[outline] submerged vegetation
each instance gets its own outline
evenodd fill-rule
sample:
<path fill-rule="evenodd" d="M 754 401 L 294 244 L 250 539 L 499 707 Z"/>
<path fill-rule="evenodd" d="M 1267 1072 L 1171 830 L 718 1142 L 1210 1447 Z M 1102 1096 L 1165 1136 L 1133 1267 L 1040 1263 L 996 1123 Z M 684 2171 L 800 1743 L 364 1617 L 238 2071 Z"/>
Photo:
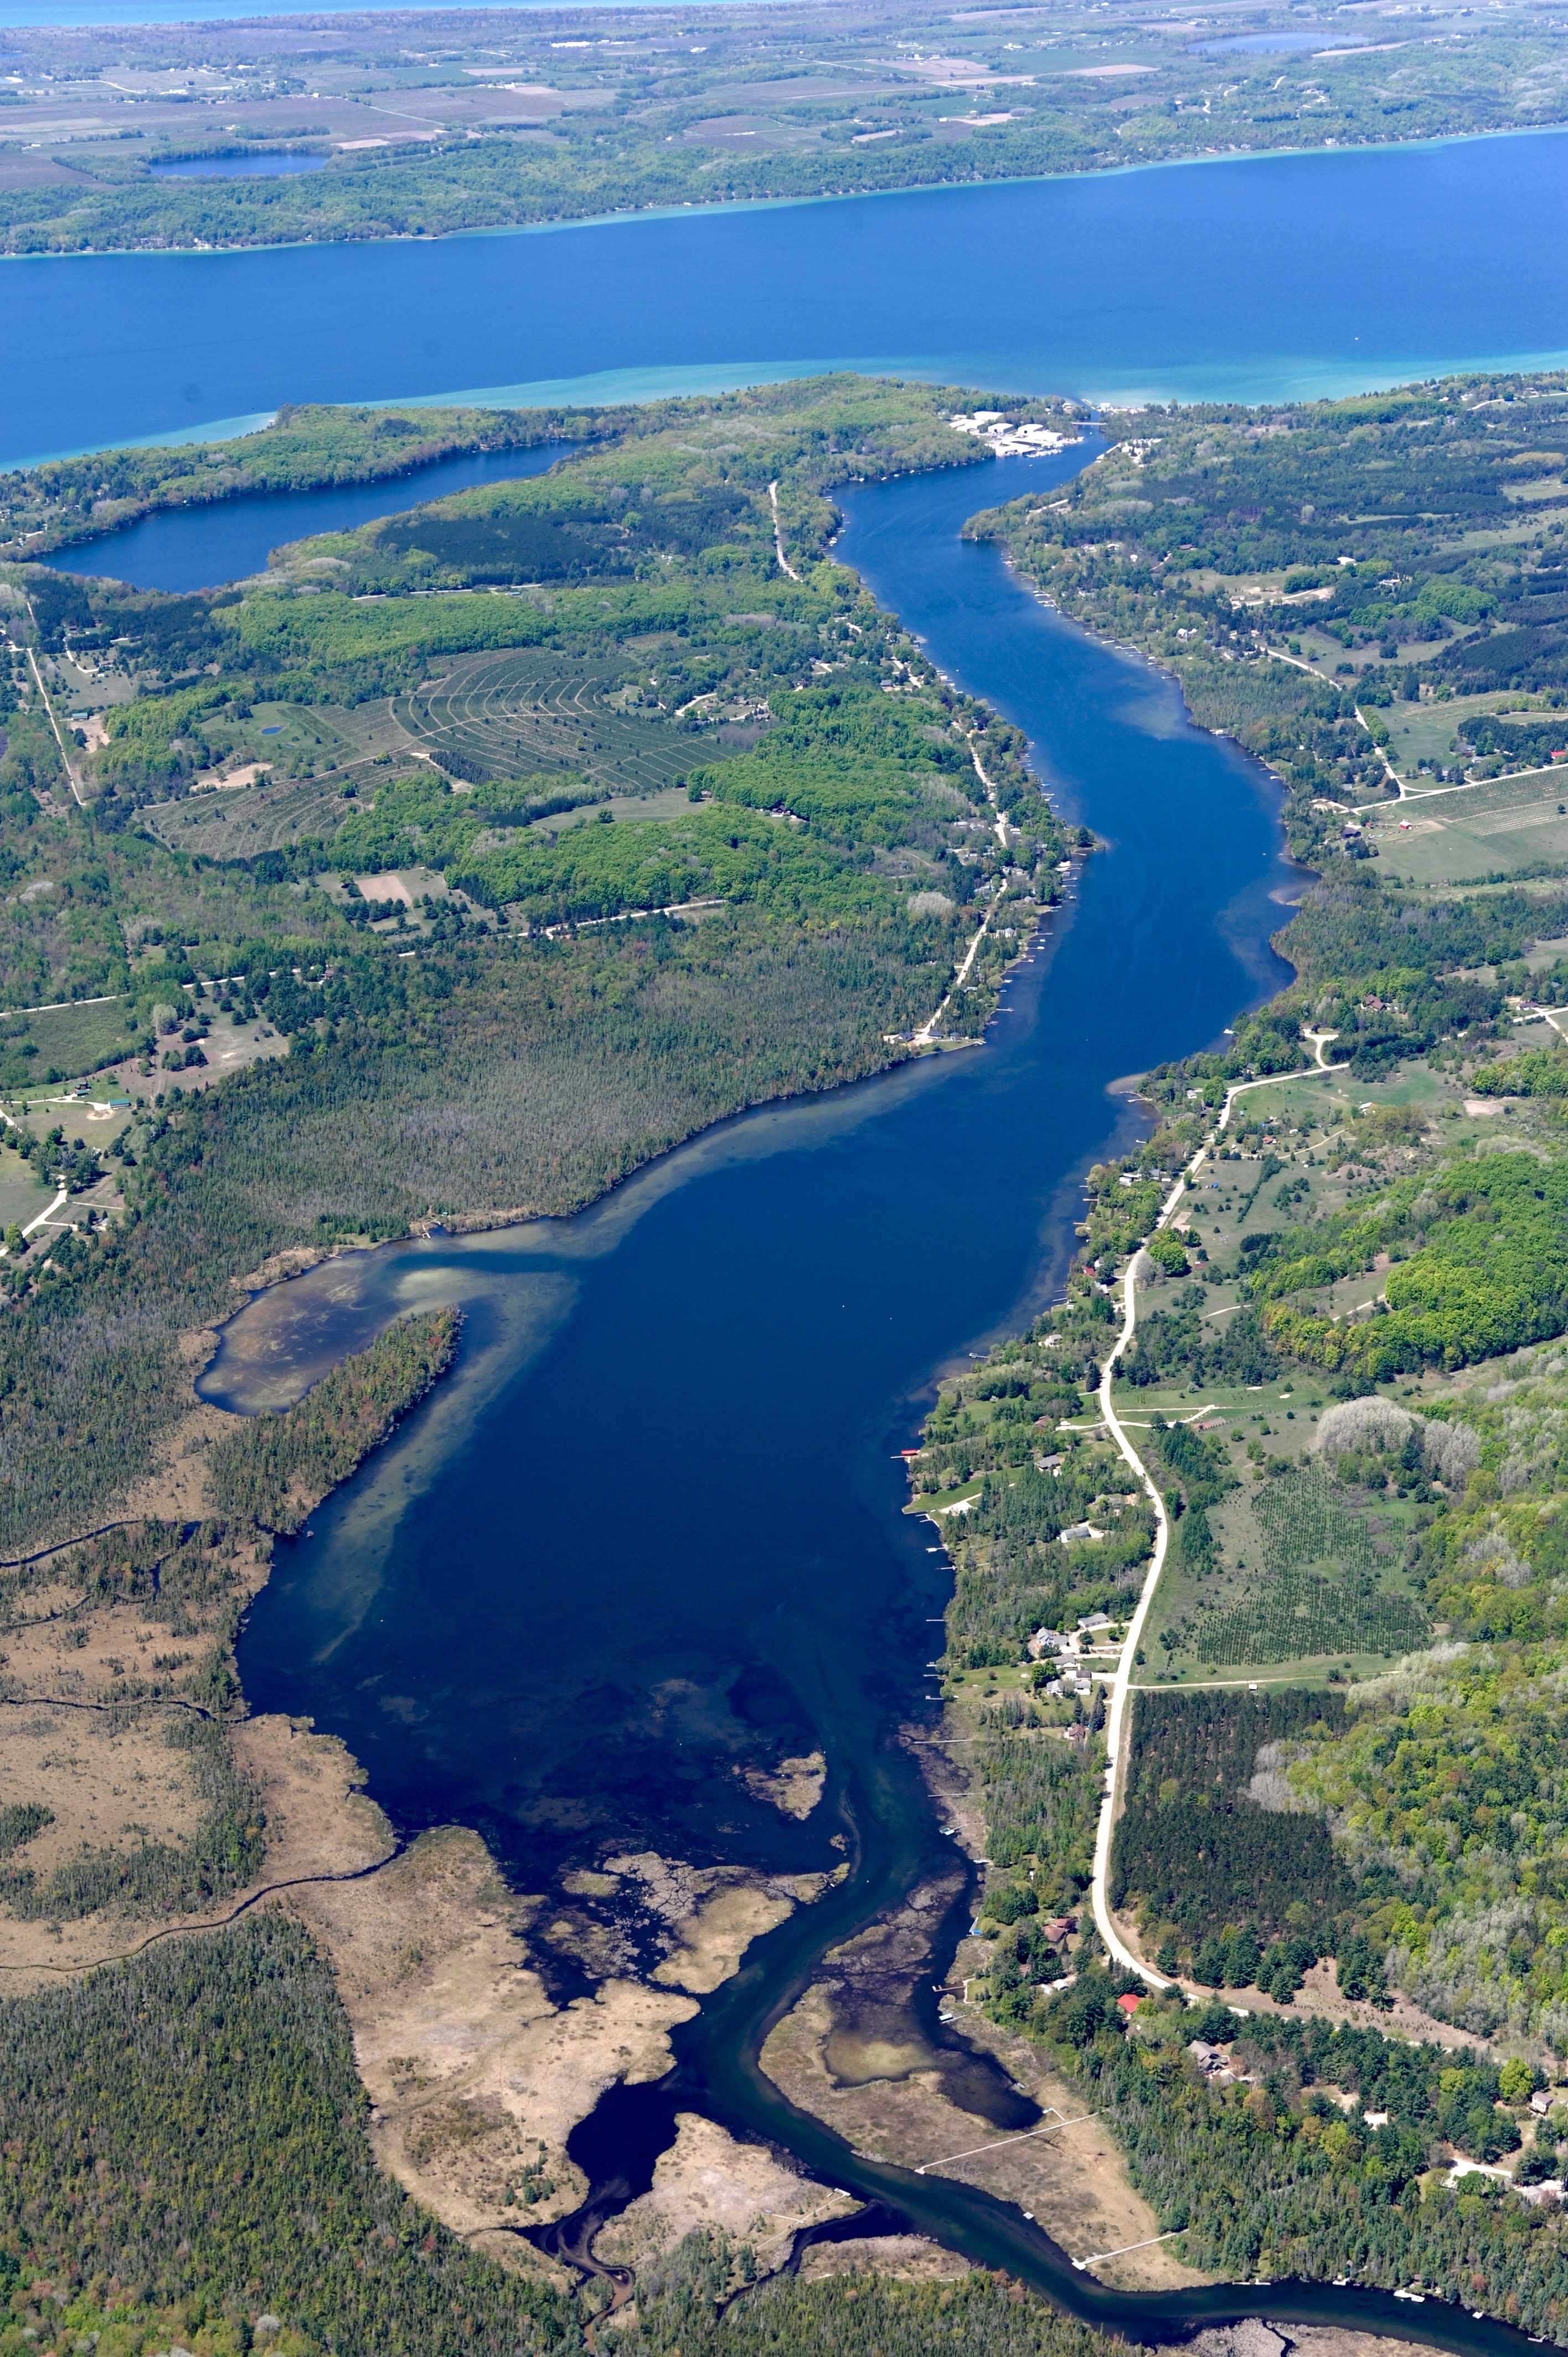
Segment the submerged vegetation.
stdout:
<path fill-rule="evenodd" d="M 349 1478 L 451 1365 L 457 1351 L 462 1314 L 453 1308 L 401 1320 L 368 1349 L 328 1372 L 297 1404 L 281 1414 L 251 1418 L 220 1438 L 209 1457 L 209 1494 L 217 1512 L 285 1534 L 297 1531 L 328 1491 Z"/>
<path fill-rule="evenodd" d="M 27 567 L 14 573 L 0 781 L 0 850 L 12 879 L 0 921 L 0 978 L 13 1005 L 117 993 L 114 1080 L 150 1103 L 109 1157 L 86 1157 L 84 1178 L 116 1179 L 122 1206 L 96 1232 L 10 1265 L 0 1347 L 9 1402 L 0 1441 L 0 1544 L 90 1523 L 175 1411 L 175 1335 L 221 1312 L 232 1280 L 281 1248 L 397 1233 L 428 1213 L 566 1212 L 704 1124 L 748 1103 L 874 1072 L 937 1007 L 984 909 L 1052 900 L 1066 837 L 1027 770 L 1016 734 L 947 684 L 847 572 L 822 559 L 832 486 L 903 467 L 972 460 L 940 391 L 840 379 L 571 421 L 590 451 L 575 461 L 286 552 L 286 586 L 171 598 Z M 365 414 L 295 413 L 203 462 L 246 481 L 364 470 L 406 447 Z M 959 1037 L 980 1031 L 1008 952 L 988 937 L 946 1021 Z M 521 527 L 571 553 L 545 585 L 492 595 Z M 91 746 L 62 726 L 76 659 L 116 685 Z M 140 453 L 129 473 L 151 499 L 197 498 L 187 455 Z M 76 478 L 52 469 L 17 494 L 61 530 Z M 493 419 L 486 430 L 519 445 L 562 423 L 552 416 Z M 472 725 L 471 666 L 511 664 Z M 213 1089 L 212 1041 L 243 1038 L 241 1066 Z M 800 579 L 778 565 L 770 482 Z M 478 430 L 460 413 L 431 426 L 448 444 Z"/>

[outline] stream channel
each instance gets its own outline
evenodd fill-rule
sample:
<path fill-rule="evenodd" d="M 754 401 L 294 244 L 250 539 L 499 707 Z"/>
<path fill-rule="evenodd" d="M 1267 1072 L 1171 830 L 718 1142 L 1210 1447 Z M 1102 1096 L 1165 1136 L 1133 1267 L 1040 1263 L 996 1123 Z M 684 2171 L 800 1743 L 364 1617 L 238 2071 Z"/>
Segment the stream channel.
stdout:
<path fill-rule="evenodd" d="M 1268 943 L 1305 879 L 1283 861 L 1275 785 L 1239 748 L 1190 727 L 1175 685 L 1044 609 L 991 548 L 960 542 L 961 522 L 982 505 L 1064 481 L 1098 445 L 1067 455 L 897 480 L 854 493 L 839 551 L 952 678 L 1024 727 L 1058 806 L 1106 840 L 1013 975 L 983 1046 L 728 1122 L 652 1166 L 576 1218 L 351 1254 L 259 1297 L 230 1324 L 202 1390 L 242 1412 L 284 1405 L 402 1310 L 462 1300 L 466 1345 L 456 1372 L 277 1559 L 241 1639 L 241 1672 L 253 1708 L 310 1716 L 365 1763 L 373 1794 L 403 1830 L 457 1821 L 478 1828 L 519 1890 L 559 1892 L 561 1876 L 625 1852 L 791 1873 L 852 1865 L 847 1879 L 749 1948 L 740 1968 L 673 2037 L 675 2070 L 659 2084 L 613 2088 L 570 2141 L 594 2190 L 585 2211 L 553 2232 L 563 2253 L 582 2252 L 598 2222 L 646 2188 L 681 2109 L 768 2139 L 898 2221 L 1035 2285 L 1079 2316 L 1144 2336 L 1246 2313 L 1354 2324 L 1457 2350 L 1499 2349 L 1520 2336 L 1438 2303 L 1291 2282 L 1131 2297 L 1103 2288 L 1019 2212 L 957 2181 L 865 2159 L 787 2101 L 758 2067 L 759 2046 L 833 1946 L 961 1859 L 934 1816 L 917 1759 L 939 1716 L 932 1662 L 951 1576 L 929 1523 L 908 1516 L 902 1465 L 940 1370 L 1031 1318 L 1061 1285 L 1085 1166 L 1140 1134 L 1143 1117 L 1118 1078 L 1205 1044 L 1289 974 Z M 977 2119 L 977 2142 L 1034 2120 L 992 2064 L 939 2022 L 932 1995 L 969 1916 L 955 1904 L 901 2033 Z M 739 1770 L 821 1747 L 830 1762 L 824 1800 L 803 1824 L 752 1796 Z M 651 1926 L 625 1901 L 600 1902 L 601 1931 L 635 1969 L 656 1960 Z M 557 1999 L 590 1987 L 573 1947 L 535 1948 Z"/>

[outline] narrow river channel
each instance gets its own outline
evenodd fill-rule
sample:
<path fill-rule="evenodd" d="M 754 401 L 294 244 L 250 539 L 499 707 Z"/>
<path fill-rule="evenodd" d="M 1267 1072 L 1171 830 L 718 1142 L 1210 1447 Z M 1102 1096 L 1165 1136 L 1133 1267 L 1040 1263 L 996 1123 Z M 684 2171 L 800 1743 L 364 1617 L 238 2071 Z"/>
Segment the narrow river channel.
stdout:
<path fill-rule="evenodd" d="M 731 1123 L 670 1157 L 575 1221 L 391 1248 L 341 1261 L 260 1299 L 233 1322 L 203 1388 L 242 1409 L 283 1403 L 401 1308 L 462 1297 L 469 1311 L 464 1362 L 446 1386 L 279 1557 L 240 1647 L 252 1706 L 312 1716 L 364 1761 L 375 1796 L 403 1828 L 458 1820 L 478 1826 L 524 1892 L 618 1852 L 801 1872 L 851 1859 L 848 1879 L 766 1938 L 675 2040 L 676 2071 L 657 2086 L 614 2090 L 572 2139 L 600 2216 L 645 2187 L 680 2108 L 777 2140 L 815 2170 L 984 2263 L 1006 2267 L 1081 2315 L 1133 2330 L 1258 2311 L 1260 2294 L 1230 2286 L 1142 2301 L 1102 2289 L 1019 2212 L 957 2182 L 866 2161 L 785 2100 L 757 2065 L 760 2043 L 832 1947 L 955 1857 L 931 1815 L 912 1751 L 936 1716 L 930 1661 L 950 1583 L 929 1527 L 907 1518 L 900 1466 L 936 1372 L 1050 1299 L 1066 1263 L 1082 1168 L 1140 1120 L 1117 1079 L 1207 1042 L 1288 974 L 1268 943 L 1304 879 L 1283 863 L 1272 781 L 1235 748 L 1188 727 L 1174 687 L 1046 612 L 989 548 L 961 544 L 959 526 L 980 505 L 1063 480 L 1079 456 L 896 481 L 855 495 L 840 549 L 953 678 L 1025 727 L 1058 804 L 1108 841 L 1014 979 L 984 1047 Z M 1263 2298 L 1270 2315 L 1342 2320 L 1469 2351 L 1519 2339 L 1453 2309 L 1327 2287 L 1277 2284 Z M 737 1766 L 821 1745 L 830 1762 L 825 1800 L 803 1826 L 750 1798 Z M 1009 2121 L 1008 2095 L 926 2008 L 915 2025 L 983 2118 Z M 587 1986 L 564 1948 L 550 1966 L 558 1995 Z"/>

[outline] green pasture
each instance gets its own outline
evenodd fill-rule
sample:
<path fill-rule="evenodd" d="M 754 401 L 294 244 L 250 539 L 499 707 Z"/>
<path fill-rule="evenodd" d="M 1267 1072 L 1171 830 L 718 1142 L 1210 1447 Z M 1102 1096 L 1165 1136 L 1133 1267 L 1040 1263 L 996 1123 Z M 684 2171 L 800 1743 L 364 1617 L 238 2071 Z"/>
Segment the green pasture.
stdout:
<path fill-rule="evenodd" d="M 1216 1552 L 1212 1569 L 1195 1568 L 1183 1552 L 1179 1526 L 1144 1634 L 1146 1669 L 1165 1673 L 1164 1683 L 1189 1684 L 1267 1672 L 1273 1677 L 1368 1676 L 1426 1641 L 1430 1630 L 1405 1566 L 1414 1509 L 1402 1501 L 1379 1499 L 1375 1509 L 1312 1466 L 1243 1482 L 1208 1514 Z"/>
<path fill-rule="evenodd" d="M 1495 692 L 1411 704 L 1398 700 L 1380 714 L 1390 731 L 1389 751 L 1398 770 L 1412 787 L 1420 788 L 1415 773 L 1422 760 L 1447 768 L 1468 757 L 1460 734 L 1462 722 L 1482 714 L 1523 715 L 1543 713 L 1547 708 L 1542 697 Z"/>
<path fill-rule="evenodd" d="M 1560 773 L 1536 772 L 1409 799 L 1379 820 L 1376 841 L 1385 873 L 1415 883 L 1440 885 L 1518 870 L 1540 861 L 1568 861 L 1568 769 Z M 1399 817 L 1411 821 L 1410 833 L 1401 830 Z"/>

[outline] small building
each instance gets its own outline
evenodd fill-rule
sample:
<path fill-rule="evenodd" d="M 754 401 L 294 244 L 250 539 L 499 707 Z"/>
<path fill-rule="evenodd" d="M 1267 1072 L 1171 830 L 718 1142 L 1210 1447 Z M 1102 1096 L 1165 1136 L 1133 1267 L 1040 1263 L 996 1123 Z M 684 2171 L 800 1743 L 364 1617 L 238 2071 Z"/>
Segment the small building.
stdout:
<path fill-rule="evenodd" d="M 1136 2012 L 1142 2001 L 1140 1995 L 1131 1993 L 1125 1993 L 1117 1998 L 1116 2003 L 1118 2008 L 1130 2019 Z"/>
<path fill-rule="evenodd" d="M 1192 2058 L 1206 2079 L 1214 2082 L 1222 2079 L 1228 2083 L 1232 2076 L 1225 2051 L 1222 2048 L 1198 2039 L 1188 2041 L 1186 2050 Z"/>

